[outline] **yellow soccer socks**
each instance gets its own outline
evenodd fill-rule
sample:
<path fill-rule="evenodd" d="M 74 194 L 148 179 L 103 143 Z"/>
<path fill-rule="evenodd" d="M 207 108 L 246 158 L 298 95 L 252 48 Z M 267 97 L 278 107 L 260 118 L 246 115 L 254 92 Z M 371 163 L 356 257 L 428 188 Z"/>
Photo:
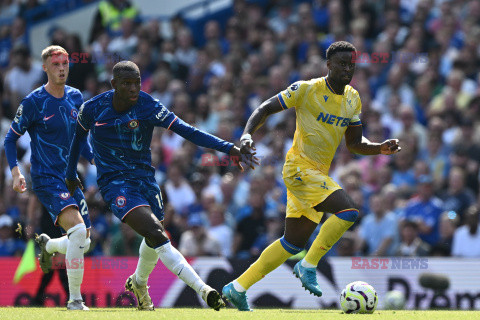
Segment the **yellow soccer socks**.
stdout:
<path fill-rule="evenodd" d="M 266 275 L 278 267 L 290 257 L 302 251 L 304 248 L 297 247 L 289 243 L 282 237 L 274 242 L 264 250 L 260 256 L 236 281 L 243 289 L 247 290 L 254 284 L 260 280 Z"/>
<path fill-rule="evenodd" d="M 319 233 L 304 258 L 304 261 L 316 268 L 320 260 L 341 237 L 354 223 L 358 215 L 358 209 L 348 209 L 339 212 L 328 218 L 322 226 Z"/>

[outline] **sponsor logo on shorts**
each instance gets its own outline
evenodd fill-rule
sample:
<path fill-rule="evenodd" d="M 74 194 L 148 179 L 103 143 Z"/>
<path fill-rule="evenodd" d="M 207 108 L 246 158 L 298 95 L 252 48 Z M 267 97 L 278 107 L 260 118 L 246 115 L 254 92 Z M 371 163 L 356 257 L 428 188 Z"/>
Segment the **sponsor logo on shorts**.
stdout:
<path fill-rule="evenodd" d="M 124 207 L 126 204 L 126 198 L 123 196 L 118 196 L 115 201 L 116 206 L 120 208 Z"/>
<path fill-rule="evenodd" d="M 70 199 L 70 194 L 68 192 L 64 192 L 60 194 L 60 197 L 64 200 L 68 199 L 69 197 Z"/>

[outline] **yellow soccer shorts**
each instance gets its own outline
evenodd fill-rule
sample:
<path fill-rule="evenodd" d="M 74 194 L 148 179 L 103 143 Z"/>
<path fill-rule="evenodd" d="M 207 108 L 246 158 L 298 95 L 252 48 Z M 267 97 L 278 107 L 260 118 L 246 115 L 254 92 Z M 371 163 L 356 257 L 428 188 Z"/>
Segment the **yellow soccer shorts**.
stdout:
<path fill-rule="evenodd" d="M 335 191 L 341 189 L 337 182 L 323 172 L 296 158 L 295 162 L 287 160 L 284 166 L 283 171 L 283 179 L 287 189 L 287 201 L 286 218 L 299 218 L 303 216 L 318 224 L 323 216 L 323 212 L 317 212 L 313 207 L 324 201 L 327 197 Z"/>

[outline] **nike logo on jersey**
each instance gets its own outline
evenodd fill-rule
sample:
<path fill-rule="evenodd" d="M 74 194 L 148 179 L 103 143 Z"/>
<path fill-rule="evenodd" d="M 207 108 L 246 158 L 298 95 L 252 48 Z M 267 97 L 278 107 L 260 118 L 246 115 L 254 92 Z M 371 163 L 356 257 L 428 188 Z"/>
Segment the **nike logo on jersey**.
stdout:
<path fill-rule="evenodd" d="M 351 119 L 338 116 L 331 114 L 320 112 L 320 113 L 316 120 L 321 121 L 328 124 L 344 127 L 349 125 Z"/>
<path fill-rule="evenodd" d="M 323 96 L 325 101 L 326 103 L 329 97 L 326 95 Z"/>
<path fill-rule="evenodd" d="M 45 116 L 44 115 L 43 121 L 46 121 L 52 118 L 55 114 L 51 114 L 53 115 L 47 117 Z"/>
<path fill-rule="evenodd" d="M 107 124 L 109 123 L 100 123 L 97 121 L 96 123 L 95 121 L 95 126 L 102 126 Z"/>
<path fill-rule="evenodd" d="M 301 181 L 303 180 L 299 177 L 294 178 L 299 181 Z"/>

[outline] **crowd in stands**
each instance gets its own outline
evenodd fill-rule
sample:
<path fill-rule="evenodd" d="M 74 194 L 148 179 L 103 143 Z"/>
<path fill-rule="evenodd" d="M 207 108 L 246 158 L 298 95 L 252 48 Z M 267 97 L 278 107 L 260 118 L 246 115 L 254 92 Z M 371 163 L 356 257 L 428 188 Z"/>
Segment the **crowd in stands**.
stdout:
<path fill-rule="evenodd" d="M 187 21 L 178 15 L 171 18 L 167 34 L 156 19 L 145 19 L 132 3 L 122 0 L 100 1 L 90 34 L 88 46 L 83 46 L 78 35 L 57 27 L 50 32 L 51 43 L 63 46 L 70 54 L 88 52 L 87 61 L 70 62 L 69 84 L 81 90 L 85 100 L 111 89 L 112 65 L 123 59 L 133 60 L 141 70 L 141 88 L 156 98 L 185 121 L 237 145 L 247 119 L 259 104 L 296 81 L 327 75 L 325 51 L 332 42 L 343 40 L 351 42 L 358 49 L 356 73 L 351 83 L 362 99 L 362 119 L 364 134 L 372 141 L 381 142 L 388 138 L 399 138 L 402 151 L 392 156 L 359 156 L 349 153 L 343 142 L 332 163 L 330 174 L 348 193 L 360 207 L 360 219 L 327 255 L 332 256 L 443 256 L 480 257 L 480 174 L 480 2 L 475 0 L 319 0 L 307 1 L 271 0 L 264 4 L 243 0 L 233 0 L 233 14 L 224 25 L 213 19 L 204 24 L 202 41 L 196 38 Z M 152 161 L 165 203 L 165 226 L 174 245 L 186 256 L 219 256 L 245 258 L 259 255 L 265 247 L 282 235 L 285 214 L 286 192 L 281 173 L 286 153 L 291 146 L 295 127 L 295 110 L 288 110 L 271 117 L 253 136 L 261 162 L 258 168 L 241 172 L 222 155 L 195 146 L 172 132 L 159 128 L 155 129 L 152 144 Z M 21 10 L 8 11 L 17 1 L 0 0 L 0 15 L 16 14 L 13 24 L 0 26 L 0 133 L 3 140 L 22 97 L 46 81 L 37 52 L 30 52 L 26 22 Z M 0 256 L 21 255 L 26 240 L 39 230 L 40 207 L 33 193 L 17 194 L 12 190 L 10 172 L 2 150 L 0 174 Z M 78 169 L 84 181 L 92 225 L 92 255 L 138 255 L 139 236 L 110 213 L 98 191 L 95 181 L 95 167 L 83 161 Z M 24 173 L 29 171 L 29 138 L 26 134 L 18 143 L 20 162 Z M 101 7 L 110 5 L 116 14 L 112 19 Z M 14 232 L 20 222 L 24 231 L 21 236 Z"/>

